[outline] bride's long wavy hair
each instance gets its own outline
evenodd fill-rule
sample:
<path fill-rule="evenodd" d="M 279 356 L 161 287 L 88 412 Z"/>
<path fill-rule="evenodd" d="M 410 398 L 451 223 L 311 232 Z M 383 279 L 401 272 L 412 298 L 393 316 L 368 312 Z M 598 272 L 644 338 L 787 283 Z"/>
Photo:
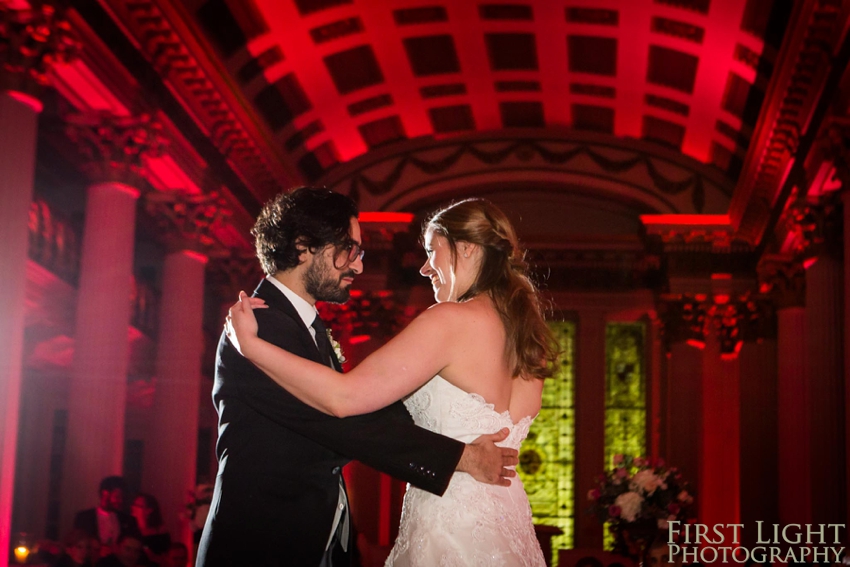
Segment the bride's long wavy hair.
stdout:
<path fill-rule="evenodd" d="M 456 265 L 458 241 L 479 245 L 483 252 L 479 272 L 472 285 L 457 300 L 461 302 L 482 294 L 489 294 L 502 320 L 506 334 L 506 354 L 513 367 L 513 375 L 529 379 L 550 377 L 554 371 L 554 362 L 558 355 L 558 345 L 543 316 L 543 310 L 536 286 L 529 277 L 524 251 L 520 248 L 515 230 L 503 212 L 487 199 L 472 198 L 451 205 L 434 213 L 423 226 L 423 236 L 429 230 L 446 238 L 451 252 L 453 265 Z"/>

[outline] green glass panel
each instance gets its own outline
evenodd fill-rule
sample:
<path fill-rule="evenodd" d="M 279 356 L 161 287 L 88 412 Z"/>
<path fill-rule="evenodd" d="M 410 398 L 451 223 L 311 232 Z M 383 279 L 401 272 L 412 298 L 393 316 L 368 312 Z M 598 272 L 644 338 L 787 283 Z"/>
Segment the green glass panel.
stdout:
<path fill-rule="evenodd" d="M 562 349 L 555 375 L 544 383 L 541 412 L 534 422 L 520 452 L 520 464 L 517 470 L 530 500 L 535 523 L 556 526 L 563 530 L 563 535 L 552 537 L 553 559 L 557 559 L 557 549 L 573 547 L 574 517 L 574 465 L 575 443 L 574 372 L 575 322 L 555 322 L 549 323 Z"/>
<path fill-rule="evenodd" d="M 606 328 L 605 457 L 604 465 L 606 469 L 613 467 L 612 459 L 615 454 L 638 456 L 645 456 L 647 451 L 646 436 L 646 378 L 644 358 L 645 336 L 645 324 L 639 323 L 607 323 Z M 614 541 L 606 528 L 604 540 L 606 549 L 611 549 Z"/>

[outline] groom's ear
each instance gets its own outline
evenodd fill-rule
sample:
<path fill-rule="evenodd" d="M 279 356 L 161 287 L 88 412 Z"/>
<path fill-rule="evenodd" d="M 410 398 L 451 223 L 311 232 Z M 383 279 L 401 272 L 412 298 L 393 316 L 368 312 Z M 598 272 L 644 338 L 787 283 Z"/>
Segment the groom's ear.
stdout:
<path fill-rule="evenodd" d="M 310 248 L 306 243 L 306 239 L 302 238 L 298 238 L 295 243 L 295 248 L 298 253 L 299 265 L 304 263 L 309 257 L 311 255 L 315 254 L 315 250 Z"/>

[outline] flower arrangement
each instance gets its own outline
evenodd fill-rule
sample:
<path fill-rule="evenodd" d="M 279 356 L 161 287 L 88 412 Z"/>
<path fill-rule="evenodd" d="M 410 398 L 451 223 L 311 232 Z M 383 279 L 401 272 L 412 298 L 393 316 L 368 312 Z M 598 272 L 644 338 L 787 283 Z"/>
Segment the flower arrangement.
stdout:
<path fill-rule="evenodd" d="M 686 521 L 694 500 L 676 467 L 667 467 L 662 459 L 614 455 L 612 469 L 598 477 L 597 487 L 588 491 L 588 498 L 592 503 L 591 510 L 602 522 L 607 523 L 615 541 L 614 552 L 639 559 L 662 530 L 666 530 L 670 521 Z"/>

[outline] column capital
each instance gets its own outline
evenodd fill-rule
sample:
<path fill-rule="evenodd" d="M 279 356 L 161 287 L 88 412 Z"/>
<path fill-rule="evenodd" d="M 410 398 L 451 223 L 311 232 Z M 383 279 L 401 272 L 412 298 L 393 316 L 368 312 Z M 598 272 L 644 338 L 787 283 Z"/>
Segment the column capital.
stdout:
<path fill-rule="evenodd" d="M 771 305 L 767 298 L 747 291 L 733 297 L 725 293 L 705 294 L 667 294 L 660 297 L 658 312 L 661 325 L 661 334 L 669 347 L 672 343 L 683 342 L 700 349 L 704 348 L 706 340 L 710 335 L 715 336 L 720 344 L 721 358 L 735 358 L 744 342 L 764 339 L 775 335 L 774 313 Z"/>
<path fill-rule="evenodd" d="M 835 172 L 835 177 L 841 184 L 841 188 L 844 193 L 850 192 L 850 118 L 834 116 L 825 127 L 819 141 L 824 157 L 832 162 Z"/>
<path fill-rule="evenodd" d="M 162 125 L 146 113 L 130 116 L 117 116 L 107 112 L 98 111 L 66 115 L 66 134 L 76 144 L 86 161 L 84 168 L 94 182 L 121 182 L 139 189 L 147 185 L 144 179 L 144 157 L 157 157 L 161 154 L 166 142 L 162 134 Z"/>
<path fill-rule="evenodd" d="M 0 5 L 0 91 L 8 91 L 25 95 L 35 100 L 39 99 L 42 87 L 50 83 L 49 72 L 54 65 L 69 62 L 76 58 L 81 45 L 74 34 L 70 24 L 64 17 L 64 13 L 51 3 L 44 3 L 27 8 L 12 7 L 7 1 Z"/>
<path fill-rule="evenodd" d="M 772 299 L 778 309 L 793 307 L 802 307 L 805 303 L 805 270 L 801 262 L 795 261 L 791 258 L 783 256 L 766 256 L 759 264 L 757 268 L 759 279 L 759 291 Z"/>
<path fill-rule="evenodd" d="M 664 294 L 659 297 L 658 315 L 661 334 L 667 345 L 668 349 L 671 344 L 679 342 L 684 342 L 699 348 L 704 348 L 707 328 L 706 295 L 674 294 Z"/>
<path fill-rule="evenodd" d="M 165 243 L 169 251 L 189 250 L 205 254 L 219 243 L 215 235 L 216 230 L 220 228 L 224 220 L 233 215 L 223 198 L 216 192 L 205 194 L 193 194 L 177 191 L 149 191 L 143 200 L 145 210 L 154 222 L 160 239 Z"/>
<path fill-rule="evenodd" d="M 806 268 L 815 262 L 818 257 L 824 254 L 839 257 L 840 251 L 842 223 L 840 199 L 835 192 L 831 192 L 814 199 L 799 199 L 792 203 L 785 212 L 781 221 L 785 224 L 787 231 L 794 236 L 793 243 L 787 251 Z"/>

